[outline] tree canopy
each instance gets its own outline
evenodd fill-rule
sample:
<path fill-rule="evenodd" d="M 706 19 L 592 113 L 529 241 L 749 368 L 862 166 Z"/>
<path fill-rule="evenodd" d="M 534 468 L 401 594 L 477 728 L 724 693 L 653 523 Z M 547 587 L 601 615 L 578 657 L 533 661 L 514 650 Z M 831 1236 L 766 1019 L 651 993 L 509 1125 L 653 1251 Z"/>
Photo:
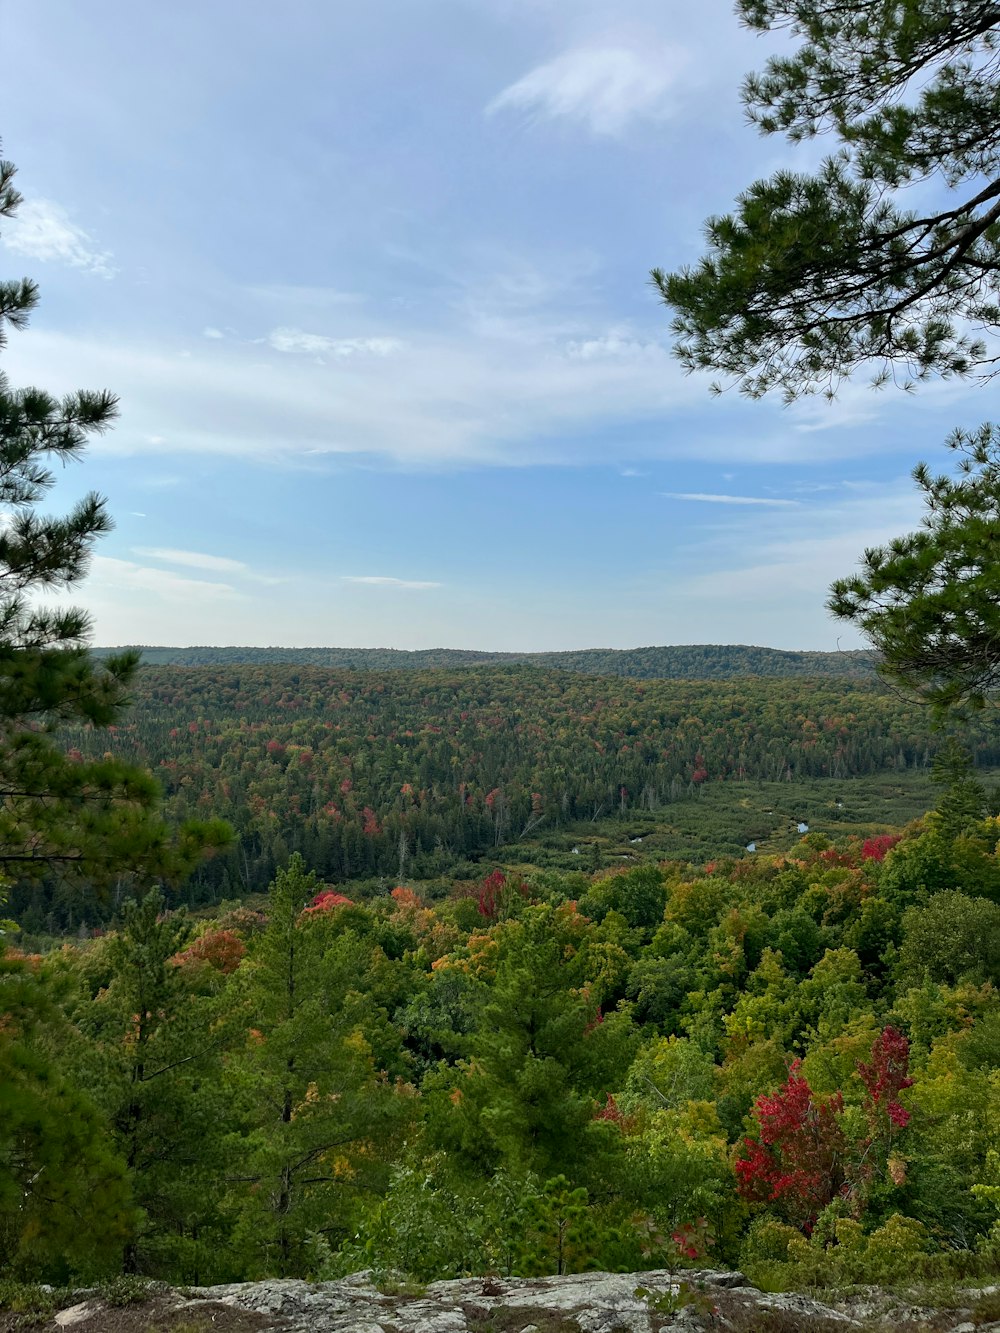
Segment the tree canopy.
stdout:
<path fill-rule="evenodd" d="M 778 388 L 788 400 L 816 391 L 831 394 L 860 366 L 874 366 L 876 383 L 894 377 L 908 386 L 931 375 L 989 377 L 996 370 L 988 336 L 1000 327 L 1000 10 L 981 0 L 737 0 L 737 14 L 757 32 L 786 31 L 800 43 L 794 54 L 775 57 L 744 82 L 743 95 L 749 117 L 766 134 L 784 134 L 794 143 L 830 132 L 839 144 L 815 172 L 781 171 L 748 187 L 730 214 L 710 218 L 706 225 L 708 252 L 697 264 L 672 273 L 653 270 L 654 281 L 673 312 L 678 354 L 685 368 L 714 370 L 752 398 Z"/>
<path fill-rule="evenodd" d="M 981 706 L 987 692 L 1000 684 L 1000 604 L 997 597 L 997 564 L 1000 551 L 1000 427 L 987 424 L 975 432 L 957 431 L 947 443 L 961 458 L 957 477 L 932 475 L 923 462 L 913 471 L 927 508 L 922 529 L 865 552 L 860 573 L 834 583 L 828 605 L 834 614 L 859 626 L 883 656 L 882 675 L 931 703 L 940 714 L 964 700 Z"/>

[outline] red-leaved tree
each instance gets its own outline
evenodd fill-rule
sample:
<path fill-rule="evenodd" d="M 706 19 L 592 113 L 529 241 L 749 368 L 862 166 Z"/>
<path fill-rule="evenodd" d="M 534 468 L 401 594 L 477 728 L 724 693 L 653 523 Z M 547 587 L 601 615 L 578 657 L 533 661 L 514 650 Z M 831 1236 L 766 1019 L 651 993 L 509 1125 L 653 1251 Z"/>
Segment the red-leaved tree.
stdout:
<path fill-rule="evenodd" d="M 862 859 L 878 862 L 883 861 L 888 852 L 901 840 L 901 835 L 884 834 L 871 837 L 865 840 L 862 846 L 861 853 Z"/>
<path fill-rule="evenodd" d="M 488 921 L 493 922 L 505 918 L 519 899 L 527 898 L 529 892 L 528 887 L 520 878 L 498 869 L 486 876 L 476 891 L 477 904 L 480 915 Z"/>
<path fill-rule="evenodd" d="M 873 1041 L 870 1062 L 858 1062 L 857 1071 L 866 1091 L 863 1105 L 873 1137 L 892 1137 L 894 1130 L 906 1128 L 911 1115 L 898 1100 L 898 1093 L 913 1085 L 913 1079 L 908 1075 L 909 1041 L 890 1024 Z"/>
<path fill-rule="evenodd" d="M 774 1095 L 757 1097 L 753 1110 L 758 1136 L 745 1139 L 734 1168 L 741 1195 L 754 1201 L 777 1205 L 788 1219 L 808 1233 L 820 1211 L 839 1196 L 852 1199 L 852 1210 L 860 1214 L 870 1198 L 873 1185 L 884 1173 L 896 1185 L 905 1178 L 905 1159 L 892 1156 L 895 1137 L 909 1124 L 910 1113 L 899 1100 L 899 1094 L 914 1083 L 908 1072 L 909 1042 L 895 1027 L 887 1026 L 873 1041 L 869 1061 L 858 1061 L 856 1069 L 864 1088 L 862 1105 L 868 1132 L 847 1143 L 841 1121 L 844 1105 L 840 1091 L 828 1099 L 818 1099 L 801 1073 L 798 1059 L 791 1065 L 786 1083 Z"/>
<path fill-rule="evenodd" d="M 745 1138 L 735 1169 L 739 1191 L 745 1198 L 777 1205 L 790 1221 L 808 1233 L 820 1211 L 844 1190 L 845 1141 L 841 1123 L 844 1102 L 839 1092 L 829 1099 L 818 1099 L 800 1070 L 800 1060 L 792 1062 L 786 1082 L 774 1095 L 757 1097 L 752 1113 L 757 1125 L 757 1138 Z"/>
<path fill-rule="evenodd" d="M 246 953 L 246 946 L 242 939 L 233 931 L 228 929 L 217 929 L 209 931 L 195 940 L 185 949 L 172 957 L 171 962 L 180 966 L 198 963 L 204 963 L 227 976 L 236 970 Z"/>

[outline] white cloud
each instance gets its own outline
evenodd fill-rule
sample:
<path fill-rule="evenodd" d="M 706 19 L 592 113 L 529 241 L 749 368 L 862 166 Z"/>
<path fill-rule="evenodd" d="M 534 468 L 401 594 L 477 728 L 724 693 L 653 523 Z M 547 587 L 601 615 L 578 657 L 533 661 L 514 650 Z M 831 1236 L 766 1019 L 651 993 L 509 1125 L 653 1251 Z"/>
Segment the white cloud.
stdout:
<path fill-rule="evenodd" d="M 171 346 L 105 337 L 82 338 L 31 328 L 9 346 L 5 367 L 15 381 L 38 382 L 56 392 L 68 392 L 87 382 L 112 384 L 123 400 L 122 418 L 115 430 L 94 443 L 94 452 L 146 455 L 150 460 L 189 453 L 287 462 L 323 455 L 361 455 L 419 465 L 512 464 L 581 460 L 581 431 L 591 433 L 605 424 L 657 420 L 661 426 L 675 411 L 702 399 L 702 391 L 666 354 L 578 358 L 567 355 L 564 338 L 518 339 L 477 334 L 460 325 L 444 333 L 423 332 L 407 341 L 407 355 L 393 359 L 390 377 L 385 355 L 351 355 L 338 360 L 336 376 L 310 356 L 274 356 L 264 348 L 230 340 L 214 344 L 214 356 L 179 359 Z M 675 452 L 670 439 L 655 448 Z"/>
<path fill-rule="evenodd" d="M 784 499 L 729 495 L 725 494 L 660 492 L 663 497 L 686 501 L 705 502 L 719 504 L 753 506 L 796 506 L 798 501 Z"/>
<path fill-rule="evenodd" d="M 200 569 L 212 573 L 227 574 L 268 586 L 276 586 L 286 582 L 284 578 L 259 573 L 243 562 L 235 559 L 200 552 L 171 548 L 160 548 L 134 547 L 131 552 L 146 559 L 152 559 L 184 568 Z"/>
<path fill-rule="evenodd" d="M 385 586 L 399 589 L 418 590 L 438 588 L 443 586 L 440 582 L 411 580 L 388 576 L 370 576 L 341 576 L 342 581 L 354 584 Z"/>
<path fill-rule="evenodd" d="M 203 330 L 203 337 L 212 340 L 222 340 L 225 336 L 223 331 L 213 326 L 206 326 Z"/>
<path fill-rule="evenodd" d="M 661 356 L 665 354 L 665 350 L 661 344 L 654 342 L 645 342 L 617 332 L 606 335 L 581 341 L 567 343 L 566 353 L 572 358 L 588 361 L 603 358 L 631 358 L 649 356 Z"/>
<path fill-rule="evenodd" d="M 287 353 L 307 354 L 319 357 L 330 356 L 336 359 L 344 359 L 360 355 L 387 356 L 403 347 L 401 341 L 391 337 L 361 337 L 336 339 L 291 328 L 276 328 L 268 335 L 267 342 L 275 350 Z"/>
<path fill-rule="evenodd" d="M 449 312 L 446 328 L 432 328 L 421 322 L 400 330 L 406 355 L 349 354 L 334 362 L 311 355 L 281 355 L 262 345 L 229 338 L 212 344 L 212 356 L 177 357 L 177 343 L 104 335 L 82 337 L 31 327 L 9 345 L 4 366 L 14 383 L 39 383 L 60 394 L 88 383 L 112 385 L 122 398 L 122 416 L 117 428 L 93 444 L 94 453 L 143 456 L 148 464 L 140 484 L 148 488 L 178 483 L 179 456 L 192 454 L 313 467 L 324 457 L 349 457 L 414 466 L 584 464 L 608 462 L 606 431 L 613 428 L 632 467 L 653 459 L 696 459 L 724 470 L 733 464 L 827 462 L 830 447 L 826 433 L 802 435 L 782 407 L 727 398 L 706 412 L 704 389 L 640 325 L 626 332 L 587 309 L 573 308 L 555 323 L 549 304 L 498 329 L 461 306 Z M 879 436 L 878 450 L 912 456 L 912 428 L 936 430 L 922 401 L 894 400 L 895 429 Z M 870 433 L 858 430 L 837 435 L 836 450 L 842 461 L 869 455 L 873 447 Z M 569 318 L 579 346 L 636 345 L 640 352 L 579 356 L 566 350 Z"/>
<path fill-rule="evenodd" d="M 691 557 L 692 567 L 678 572 L 671 584 L 672 614 L 681 618 L 692 634 L 702 625 L 725 624 L 728 642 L 757 642 L 792 648 L 809 644 L 829 648 L 860 645 L 863 641 L 853 626 L 834 620 L 824 608 L 830 583 L 853 572 L 866 548 L 884 544 L 901 533 L 913 530 L 919 522 L 920 500 L 908 477 L 879 486 L 877 494 L 843 495 L 826 503 L 782 512 L 756 514 L 750 524 L 705 531 Z"/>
<path fill-rule="evenodd" d="M 166 570 L 142 566 L 134 562 L 106 556 L 95 556 L 92 565 L 93 585 L 99 593 L 112 588 L 124 593 L 140 594 L 171 602 L 197 604 L 199 600 L 221 600 L 238 599 L 241 595 L 228 583 L 192 579 Z"/>
<path fill-rule="evenodd" d="M 111 253 L 97 249 L 88 233 L 74 223 L 64 209 L 53 201 L 35 197 L 23 203 L 4 231 L 4 243 L 11 251 L 37 260 L 61 262 L 107 279 L 114 278 L 116 271 Z"/>
<path fill-rule="evenodd" d="M 170 548 L 157 548 L 135 547 L 133 553 L 147 559 L 152 559 L 179 566 L 200 569 L 217 573 L 233 573 L 244 574 L 249 572 L 247 565 L 243 562 L 229 558 L 203 553 Z"/>
<path fill-rule="evenodd" d="M 488 116 L 504 111 L 522 112 L 530 119 L 570 119 L 584 122 L 594 134 L 618 135 L 636 118 L 661 119 L 670 111 L 670 94 L 686 57 L 675 47 L 658 44 L 641 49 L 625 46 L 602 45 L 577 47 L 535 68 L 503 90 L 485 109 Z"/>

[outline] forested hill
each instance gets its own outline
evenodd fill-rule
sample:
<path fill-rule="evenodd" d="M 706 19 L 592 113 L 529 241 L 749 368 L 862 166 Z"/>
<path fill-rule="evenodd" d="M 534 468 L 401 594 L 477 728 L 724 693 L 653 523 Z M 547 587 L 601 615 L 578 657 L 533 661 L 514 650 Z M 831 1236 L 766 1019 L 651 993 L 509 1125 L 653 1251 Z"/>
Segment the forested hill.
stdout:
<path fill-rule="evenodd" d="M 222 895 L 261 890 L 294 850 L 331 883 L 375 876 L 427 877 L 527 838 L 536 827 L 550 834 L 584 819 L 591 830 L 602 818 L 630 819 L 657 811 L 718 782 L 844 779 L 889 771 L 925 770 L 940 742 L 925 711 L 870 680 L 820 678 L 669 681 L 587 676 L 518 664 L 435 671 L 359 672 L 304 666 L 148 666 L 138 673 L 132 712 L 109 732 L 71 726 L 62 735 L 71 757 L 112 757 L 152 770 L 164 788 L 167 815 L 176 822 L 218 815 L 234 826 L 238 845 L 198 872 Z M 982 766 L 1000 764 L 1000 745 L 988 721 L 975 720 L 967 741 Z M 760 830 L 733 815 L 725 852 L 738 855 Z"/>
<path fill-rule="evenodd" d="M 751 676 L 773 677 L 806 676 L 869 677 L 873 671 L 876 654 L 862 650 L 837 652 L 787 651 L 748 645 L 691 645 L 653 646 L 622 650 L 597 648 L 558 652 L 512 653 L 443 649 L 409 651 L 385 648 L 302 648 L 218 646 L 172 647 L 134 645 L 141 648 L 144 661 L 151 665 L 207 666 L 234 665 L 298 665 L 367 671 L 449 669 L 497 664 L 526 664 L 587 674 L 643 679 L 723 679 Z M 118 649 L 98 648 L 93 651 L 103 656 Z"/>

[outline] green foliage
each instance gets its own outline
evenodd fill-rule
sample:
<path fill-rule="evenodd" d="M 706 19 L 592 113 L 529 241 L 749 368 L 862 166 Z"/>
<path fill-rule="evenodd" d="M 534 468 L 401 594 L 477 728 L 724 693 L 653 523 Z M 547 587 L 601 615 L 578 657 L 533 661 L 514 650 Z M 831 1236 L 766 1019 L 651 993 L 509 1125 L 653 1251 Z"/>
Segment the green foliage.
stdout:
<path fill-rule="evenodd" d="M 303 1274 L 309 1267 L 308 1239 L 312 1233 L 340 1239 L 365 1192 L 379 1186 L 387 1171 L 379 1150 L 395 1126 L 405 1105 L 375 1067 L 369 1035 L 373 1016 L 363 994 L 365 957 L 359 939 L 350 932 L 338 936 L 331 916 L 303 912 L 319 886 L 299 857 L 293 857 L 287 869 L 276 876 L 269 898 L 267 927 L 253 942 L 247 959 L 233 977 L 230 1005 L 233 1024 L 241 1029 L 241 1046 L 229 1059 L 225 1078 L 238 1120 L 231 1152 L 239 1157 L 241 1169 L 223 1205 L 232 1218 L 233 1241 L 250 1273 Z"/>
<path fill-rule="evenodd" d="M 998 1216 L 993 1228 L 993 1235 L 1000 1239 L 1000 1152 L 990 1149 L 987 1154 L 984 1171 L 984 1180 L 972 1186 L 972 1192 L 975 1197 L 991 1205 L 996 1211 Z"/>
<path fill-rule="evenodd" d="M 516 1271 L 527 1276 L 581 1272 L 596 1267 L 601 1241 L 598 1223 L 589 1202 L 587 1189 L 581 1187 L 573 1188 L 565 1176 L 559 1175 L 546 1181 L 539 1191 L 526 1199 L 523 1212 L 523 1233 Z"/>
<path fill-rule="evenodd" d="M 656 866 L 643 866 L 617 873 L 596 881 L 579 901 L 580 911 L 600 922 L 611 911 L 619 913 L 630 927 L 648 930 L 660 925 L 667 899 L 667 892 L 661 871 Z"/>
<path fill-rule="evenodd" d="M 129 1275 L 122 1275 L 102 1283 L 99 1288 L 101 1297 L 106 1304 L 113 1308 L 124 1308 L 148 1303 L 153 1293 L 153 1288 L 148 1281 Z"/>
<path fill-rule="evenodd" d="M 751 1222 L 743 1239 L 740 1250 L 740 1266 L 755 1283 L 767 1290 L 773 1290 L 780 1286 L 781 1266 L 788 1264 L 790 1245 L 801 1239 L 801 1232 L 769 1213 L 759 1213 Z"/>
<path fill-rule="evenodd" d="M 710 1102 L 714 1099 L 718 1084 L 718 1069 L 711 1057 L 690 1040 L 672 1035 L 653 1039 L 641 1047 L 629 1070 L 622 1099 L 623 1106 L 629 1110 L 643 1105 L 649 1112 L 663 1109 L 678 1110 L 690 1102 Z"/>
<path fill-rule="evenodd" d="M 329 1254 L 319 1270 L 319 1277 L 338 1277 L 370 1266 L 378 1272 L 402 1273 L 418 1281 L 442 1280 L 493 1272 L 512 1274 L 522 1239 L 524 1200 L 538 1187 L 534 1177 L 515 1178 L 499 1170 L 479 1189 L 457 1175 L 443 1153 L 399 1166 L 392 1172 L 385 1195 L 375 1200 L 359 1221 L 356 1236 L 347 1240 L 336 1254 Z"/>
<path fill-rule="evenodd" d="M 820 0 L 738 0 L 737 13 L 755 31 L 788 30 L 798 46 L 791 54 L 772 57 L 762 75 L 747 78 L 743 94 L 749 115 L 765 134 L 785 134 L 793 143 L 830 131 L 840 144 L 811 175 L 782 169 L 743 192 L 734 213 L 707 220 L 708 253 L 697 265 L 669 275 L 654 269 L 654 279 L 673 312 L 678 354 L 686 369 L 714 369 L 755 398 L 776 387 L 789 399 L 819 391 L 832 395 L 857 366 L 874 363 L 877 384 L 897 375 L 907 386 L 931 376 L 992 374 L 986 341 L 971 329 L 995 331 L 999 323 L 1000 211 L 997 204 L 1000 138 L 996 130 L 1000 98 L 994 54 L 997 37 L 996 12 L 983 0 L 956 5 L 859 0 L 832 6 Z M 902 189 L 933 178 L 952 195 L 924 209 L 912 207 Z"/>
<path fill-rule="evenodd" d="M 965 981 L 977 985 L 988 981 L 1000 986 L 1000 905 L 981 898 L 971 898 L 957 891 L 945 891 L 932 895 L 923 907 L 909 909 L 903 917 L 903 938 L 898 957 L 898 966 L 903 977 L 918 983 L 925 975 L 935 982 L 952 985 Z"/>
<path fill-rule="evenodd" d="M 830 611 L 861 629 L 881 655 L 880 674 L 931 704 L 939 715 L 965 700 L 979 707 L 1000 679 L 1000 659 L 996 647 L 1000 619 L 994 590 L 995 538 L 1000 516 L 1000 431 L 988 423 L 975 432 L 955 431 L 947 446 L 961 456 L 958 477 L 932 476 L 925 464 L 918 465 L 913 476 L 923 494 L 926 513 L 922 528 L 885 546 L 866 550 L 860 572 L 831 586 Z"/>
<path fill-rule="evenodd" d="M 71 1288 L 54 1289 L 49 1285 L 26 1283 L 0 1277 L 0 1310 L 26 1315 L 50 1318 L 58 1310 L 76 1302 L 76 1297 Z"/>
<path fill-rule="evenodd" d="M 0 959 L 0 1271 L 28 1278 L 42 1277 L 64 1279 L 74 1271 L 90 1274 L 113 1271 L 135 1223 L 125 1166 L 110 1141 L 106 1125 L 93 1103 L 60 1071 L 47 1049 L 47 1040 L 60 1029 L 49 997 L 29 965 L 17 959 Z"/>
<path fill-rule="evenodd" d="M 661 1291 L 652 1290 L 641 1286 L 635 1289 L 634 1296 L 645 1301 L 650 1310 L 661 1316 L 672 1316 L 686 1310 L 712 1316 L 714 1308 L 712 1298 L 687 1281 L 671 1283 L 668 1289 Z"/>
<path fill-rule="evenodd" d="M 126 1272 L 179 1275 L 194 1283 L 220 1272 L 213 1262 L 218 1249 L 218 1173 L 222 1167 L 221 1136 L 227 1125 L 227 1108 L 222 1094 L 220 1056 L 222 1034 L 213 987 L 198 991 L 205 978 L 179 963 L 180 951 L 190 938 L 191 926 L 183 913 L 166 913 L 162 894 L 153 890 L 139 903 L 129 899 L 123 906 L 120 930 L 93 950 L 91 965 L 101 967 L 106 983 L 94 999 L 83 974 L 76 977 L 78 987 L 65 1003 L 88 1041 L 87 1049 L 71 1045 L 63 1058 L 108 1117 L 115 1148 L 127 1165 L 142 1220 L 122 1255 Z"/>
<path fill-rule="evenodd" d="M 474 1032 L 469 1039 L 469 1057 L 454 1071 L 441 1071 L 424 1082 L 434 1096 L 436 1134 L 473 1169 L 494 1169 L 501 1164 L 515 1174 L 573 1171 L 608 1139 L 608 1125 L 594 1120 L 595 1104 L 622 1082 L 637 1040 L 626 1009 L 605 1020 L 601 1012 L 602 975 L 609 961 L 609 953 L 597 947 L 585 919 L 575 911 L 541 905 L 530 908 L 519 918 L 495 927 L 486 952 L 467 961 L 479 973 Z M 625 961 L 611 952 L 610 961 L 624 971 Z"/>
<path fill-rule="evenodd" d="M 864 1284 L 900 1285 L 935 1273 L 935 1256 L 928 1231 L 918 1219 L 894 1213 L 870 1233 L 835 1204 L 821 1215 L 810 1238 L 764 1214 L 758 1217 L 749 1229 L 741 1251 L 741 1266 L 752 1280 L 768 1290 L 789 1290 L 803 1287 L 837 1289 Z"/>
<path fill-rule="evenodd" d="M 600 649 L 531 653 L 496 652 L 444 649 L 420 650 L 262 647 L 141 647 L 143 662 L 151 666 L 273 666 L 320 667 L 353 672 L 432 671 L 491 665 L 529 665 L 545 669 L 639 679 L 714 680 L 763 676 L 827 676 L 867 678 L 875 668 L 871 653 L 861 650 L 830 652 L 779 650 L 760 646 L 712 645 L 675 645 L 624 650 Z M 97 648 L 95 654 L 104 657 L 114 650 Z"/>
<path fill-rule="evenodd" d="M 789 1241 L 787 1253 L 788 1269 L 783 1277 L 787 1285 L 836 1288 L 859 1284 L 896 1284 L 908 1282 L 920 1273 L 931 1250 L 930 1238 L 924 1225 L 915 1218 L 893 1214 L 879 1227 L 867 1235 L 859 1222 L 848 1217 L 834 1215 L 827 1223 L 821 1218 L 811 1239 L 798 1236 Z"/>

